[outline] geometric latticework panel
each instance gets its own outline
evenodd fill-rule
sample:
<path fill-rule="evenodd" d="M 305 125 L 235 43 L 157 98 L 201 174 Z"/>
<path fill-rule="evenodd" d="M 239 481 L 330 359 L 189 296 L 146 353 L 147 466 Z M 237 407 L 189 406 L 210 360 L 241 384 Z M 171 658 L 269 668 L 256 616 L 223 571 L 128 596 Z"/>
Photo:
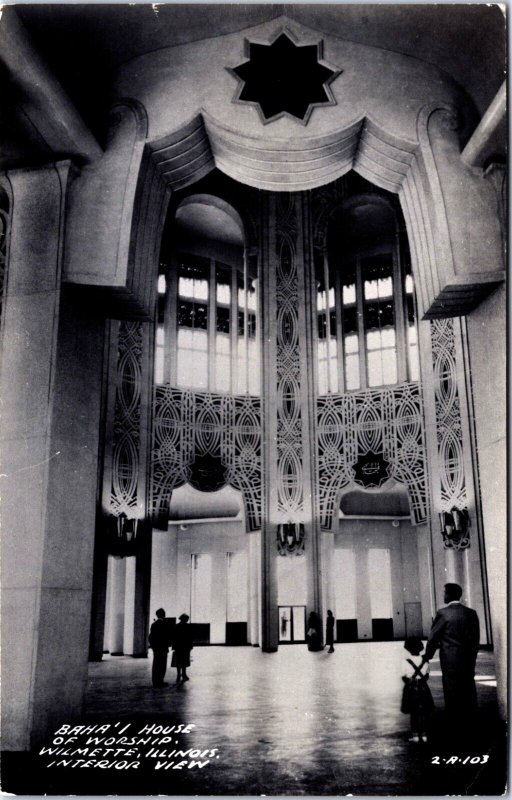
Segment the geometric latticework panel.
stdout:
<path fill-rule="evenodd" d="M 440 512 L 448 512 L 455 508 L 462 511 L 467 505 L 467 499 L 463 453 L 463 440 L 460 399 L 458 390 L 455 339 L 452 319 L 431 320 L 431 334 L 437 443 L 440 490 Z"/>
<path fill-rule="evenodd" d="M 167 385 L 155 386 L 154 405 L 151 484 L 151 502 L 154 521 L 161 526 L 166 526 L 172 490 L 190 481 L 192 466 L 199 457 L 210 456 L 220 459 L 226 470 L 226 482 L 242 492 L 244 500 L 246 522 L 248 531 L 258 530 L 261 526 L 261 491 L 262 485 L 261 462 L 261 417 L 260 398 L 248 395 L 232 396 L 178 389 Z"/>
<path fill-rule="evenodd" d="M 300 353 L 298 308 L 299 302 L 298 279 L 295 246 L 297 223 L 294 199 L 292 195 L 281 194 L 277 196 L 276 244 L 277 254 L 276 277 L 276 359 L 277 439 L 276 443 L 277 459 L 277 514 L 282 523 L 290 523 L 298 520 L 303 509 L 303 468 L 302 419 L 300 387 Z"/>
<path fill-rule="evenodd" d="M 428 501 L 427 473 L 421 392 L 418 383 L 410 382 L 387 388 L 320 397 L 317 401 L 318 469 L 318 482 L 321 528 L 331 530 L 334 521 L 338 519 L 340 491 L 354 480 L 354 466 L 359 458 L 369 453 L 381 454 L 388 463 L 388 475 L 408 488 L 412 519 L 415 525 L 427 521 Z"/>
<path fill-rule="evenodd" d="M 130 518 L 137 517 L 135 513 L 138 503 L 138 483 L 140 455 L 141 391 L 142 372 L 141 368 L 142 352 L 142 322 L 122 321 L 119 326 L 116 394 L 114 410 L 112 460 L 112 475 L 110 504 L 110 513 L 118 516 L 123 513 Z"/>

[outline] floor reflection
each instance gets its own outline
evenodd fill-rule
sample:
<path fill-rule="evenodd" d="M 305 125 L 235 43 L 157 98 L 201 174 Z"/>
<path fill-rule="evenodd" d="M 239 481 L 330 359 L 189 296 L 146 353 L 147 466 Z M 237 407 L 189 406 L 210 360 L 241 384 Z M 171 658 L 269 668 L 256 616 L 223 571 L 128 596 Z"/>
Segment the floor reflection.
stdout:
<path fill-rule="evenodd" d="M 174 773 L 172 786 L 183 794 L 426 794 L 465 793 L 483 771 L 432 768 L 432 755 L 443 748 L 443 703 L 439 662 L 432 662 L 431 688 L 437 707 L 434 723 L 434 737 L 428 745 L 414 748 L 408 741 L 408 718 L 400 713 L 402 646 L 401 642 L 337 644 L 335 653 L 308 652 L 304 645 L 283 646 L 276 654 L 263 654 L 258 648 L 195 647 L 187 684 L 175 684 L 175 670 L 168 669 L 169 687 L 157 691 L 150 687 L 151 659 L 107 658 L 100 664 L 90 664 L 90 682 L 87 699 L 88 719 L 144 720 L 151 719 L 192 723 L 196 726 L 188 741 L 195 748 L 218 747 L 220 756 L 201 774 L 189 773 L 177 783 Z M 480 720 L 478 747 L 496 748 L 499 726 L 497 721 L 494 671 L 491 653 L 480 653 L 477 670 Z M 496 760 L 496 776 L 501 767 Z"/>

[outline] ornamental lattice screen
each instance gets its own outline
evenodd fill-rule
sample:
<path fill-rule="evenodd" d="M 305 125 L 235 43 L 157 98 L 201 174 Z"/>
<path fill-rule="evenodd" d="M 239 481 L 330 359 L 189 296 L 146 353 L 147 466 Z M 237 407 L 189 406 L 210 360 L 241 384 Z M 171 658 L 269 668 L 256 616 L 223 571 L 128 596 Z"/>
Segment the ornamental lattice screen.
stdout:
<path fill-rule="evenodd" d="M 319 503 L 321 511 L 321 527 L 329 531 L 338 516 L 339 491 L 353 481 L 352 466 L 360 456 L 369 452 L 380 453 L 390 463 L 388 475 L 406 486 L 409 492 L 413 523 L 418 524 L 427 521 L 427 474 L 421 393 L 418 383 L 406 383 L 396 387 L 320 397 L 317 402 L 318 468 Z"/>
<path fill-rule="evenodd" d="M 453 319 L 431 320 L 431 335 L 434 388 L 439 483 L 439 512 L 450 512 L 454 509 L 466 511 L 468 503 L 464 465 L 462 424 L 461 419 L 461 405 L 457 383 L 457 373 L 456 352 Z M 463 549 L 470 544 L 469 532 L 459 540 L 445 539 L 445 547 Z"/>
<path fill-rule="evenodd" d="M 276 336 L 276 391 L 277 439 L 276 444 L 277 466 L 277 513 L 283 523 L 294 522 L 303 509 L 303 471 L 302 416 L 300 392 L 300 353 L 298 308 L 299 296 L 296 256 L 297 217 L 294 197 L 280 194 L 277 198 L 276 265 L 276 303 L 277 313 Z"/>
<path fill-rule="evenodd" d="M 129 518 L 136 516 L 138 504 L 138 479 L 140 467 L 141 388 L 142 384 L 142 322 L 122 321 L 119 326 L 118 346 L 117 379 L 113 425 L 112 458 L 112 474 L 110 504 L 110 512 L 118 517 L 122 512 Z"/>
<path fill-rule="evenodd" d="M 155 387 L 152 465 L 152 508 L 154 519 L 165 525 L 173 489 L 188 482 L 190 478 L 190 467 L 198 456 L 209 455 L 220 458 L 227 469 L 226 481 L 243 493 L 248 531 L 261 528 L 262 467 L 261 463 L 262 437 L 260 399 L 252 396 L 230 396 L 181 390 L 165 385 Z M 390 465 L 389 475 L 408 487 L 413 521 L 417 525 L 427 520 L 427 483 L 422 408 L 419 384 L 408 383 L 400 386 L 341 395 L 329 395 L 318 399 L 317 408 L 318 459 L 317 467 L 321 527 L 330 530 L 337 515 L 340 490 L 353 480 L 351 467 L 360 456 L 370 451 L 381 452 Z"/>
<path fill-rule="evenodd" d="M 232 487 L 241 491 L 244 498 L 246 521 L 248 531 L 258 530 L 261 526 L 262 471 L 261 458 L 261 416 L 260 399 L 253 396 L 231 396 L 181 390 L 165 385 L 155 387 L 154 406 L 151 489 L 153 518 L 157 523 L 166 525 L 171 494 L 174 489 L 188 482 L 190 478 L 190 468 L 198 456 L 212 456 L 221 460 L 226 469 L 226 480 Z"/>

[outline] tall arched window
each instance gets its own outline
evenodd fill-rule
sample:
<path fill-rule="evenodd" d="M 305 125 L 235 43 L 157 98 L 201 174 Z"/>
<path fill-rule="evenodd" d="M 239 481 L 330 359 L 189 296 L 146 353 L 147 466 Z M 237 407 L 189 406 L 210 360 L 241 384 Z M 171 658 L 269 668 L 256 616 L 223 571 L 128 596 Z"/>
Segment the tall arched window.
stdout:
<path fill-rule="evenodd" d="M 257 262 L 245 254 L 241 224 L 232 209 L 217 199 L 200 196 L 190 198 L 178 208 L 171 234 L 163 244 L 159 282 L 159 313 L 155 345 L 155 383 L 169 382 L 175 386 L 206 391 L 259 394 L 260 388 L 260 364 L 258 335 L 258 295 Z"/>
<path fill-rule="evenodd" d="M 316 252 L 318 390 L 319 394 L 350 391 L 389 385 L 408 380 L 418 380 L 419 374 L 417 336 L 413 282 L 406 236 L 401 215 L 393 200 L 371 193 L 348 198 L 332 216 L 328 226 L 325 252 Z"/>

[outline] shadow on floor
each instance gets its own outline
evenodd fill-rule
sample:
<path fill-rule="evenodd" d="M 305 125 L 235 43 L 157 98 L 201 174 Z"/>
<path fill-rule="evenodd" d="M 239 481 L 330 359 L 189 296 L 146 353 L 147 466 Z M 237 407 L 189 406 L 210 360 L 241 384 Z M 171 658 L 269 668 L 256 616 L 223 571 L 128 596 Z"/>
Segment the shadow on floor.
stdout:
<path fill-rule="evenodd" d="M 277 654 L 264 654 L 252 648 L 202 648 L 195 652 L 188 683 L 175 684 L 175 670 L 168 669 L 169 686 L 160 690 L 151 689 L 151 661 L 121 658 L 90 665 L 86 718 L 76 724 L 111 726 L 104 739 L 116 729 L 138 744 L 120 743 L 124 751 L 103 753 L 110 745 L 97 733 L 87 742 L 90 731 L 67 751 L 46 755 L 4 754 L 2 761 L 2 791 L 23 795 L 229 795 L 262 796 L 352 795 L 359 796 L 502 795 L 506 787 L 507 742 L 505 726 L 498 720 L 493 662 L 490 653 L 478 655 L 478 720 L 473 731 L 465 729 L 450 737 L 445 721 L 440 671 L 434 661 L 430 683 L 436 706 L 429 743 L 408 743 L 408 718 L 400 712 L 401 683 L 398 662 L 403 656 L 401 643 L 364 643 L 338 646 L 335 654 L 311 653 L 301 647 L 282 648 Z M 191 723 L 191 730 L 184 734 L 178 726 Z M 71 749 L 88 745 L 87 754 Z"/>

